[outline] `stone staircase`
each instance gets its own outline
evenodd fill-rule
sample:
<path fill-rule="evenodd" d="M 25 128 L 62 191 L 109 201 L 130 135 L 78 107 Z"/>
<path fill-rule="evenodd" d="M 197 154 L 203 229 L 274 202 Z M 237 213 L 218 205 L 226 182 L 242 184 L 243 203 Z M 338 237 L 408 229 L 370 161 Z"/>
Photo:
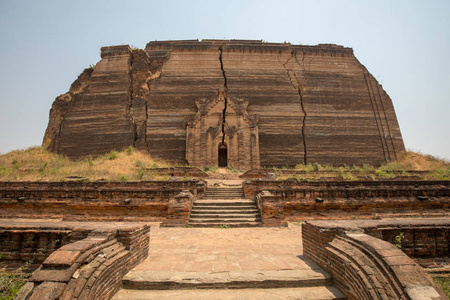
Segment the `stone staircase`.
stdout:
<path fill-rule="evenodd" d="M 255 227 L 261 225 L 261 218 L 260 213 L 254 200 L 245 198 L 242 187 L 212 187 L 206 189 L 204 197 L 195 201 L 192 208 L 188 224 L 194 227 L 216 227 L 220 226 L 229 227 Z"/>
<path fill-rule="evenodd" d="M 348 299 L 334 286 L 331 276 L 322 270 L 282 270 L 278 271 L 258 270 L 251 270 L 247 271 L 221 272 L 216 273 L 206 272 L 172 272 L 150 271 L 132 271 L 126 275 L 122 281 L 122 290 L 114 296 L 112 300 L 145 299 L 218 299 L 292 299 L 315 300 L 343 300 Z"/>

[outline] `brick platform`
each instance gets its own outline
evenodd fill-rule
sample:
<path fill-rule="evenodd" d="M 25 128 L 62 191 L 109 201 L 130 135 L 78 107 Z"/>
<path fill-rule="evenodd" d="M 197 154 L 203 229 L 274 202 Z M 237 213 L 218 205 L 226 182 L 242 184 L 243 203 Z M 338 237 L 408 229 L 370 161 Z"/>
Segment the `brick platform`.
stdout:
<path fill-rule="evenodd" d="M 8 253 L 10 260 L 18 258 L 22 260 L 27 259 L 29 254 L 38 251 L 37 247 L 44 247 L 43 257 L 48 256 L 33 274 L 15 299 L 107 299 L 117 292 L 123 276 L 131 269 L 144 260 L 148 253 L 150 227 L 144 224 L 134 223 L 108 224 L 101 223 L 41 222 L 29 220 L 21 221 L 0 221 L 0 228 L 1 239 L 0 252 Z M 46 247 L 54 242 L 51 236 L 65 236 L 58 242 L 54 243 L 52 249 Z M 13 247 L 10 242 L 14 242 Z"/>
<path fill-rule="evenodd" d="M 310 258 L 326 270 L 331 273 L 338 288 L 350 299 L 443 299 L 447 299 L 442 291 L 435 285 L 430 277 L 411 259 L 407 255 L 392 244 L 380 239 L 383 238 L 390 239 L 393 230 L 397 232 L 409 232 L 405 244 L 409 249 L 418 247 L 419 253 L 430 255 L 437 252 L 444 251 L 449 255 L 448 246 L 437 247 L 436 244 L 441 245 L 448 244 L 449 238 L 450 218 L 445 219 L 417 219 L 366 221 L 309 221 L 303 227 L 303 242 L 305 256 Z M 415 244 L 409 233 L 413 231 L 422 232 L 445 232 L 437 236 L 427 246 L 419 239 Z M 421 251 L 425 248 L 432 251 Z"/>

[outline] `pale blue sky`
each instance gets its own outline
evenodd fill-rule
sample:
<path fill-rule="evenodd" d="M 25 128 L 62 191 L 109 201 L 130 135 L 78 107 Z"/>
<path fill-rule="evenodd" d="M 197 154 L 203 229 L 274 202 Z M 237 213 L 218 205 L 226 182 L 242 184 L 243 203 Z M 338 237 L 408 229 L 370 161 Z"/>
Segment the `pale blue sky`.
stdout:
<path fill-rule="evenodd" d="M 191 1 L 40 1 L 0 0 L 0 153 L 40 144 L 48 122 L 48 114 L 55 97 L 68 91 L 70 85 L 84 69 L 100 60 L 100 47 L 127 43 L 143 49 L 150 40 L 201 39 L 261 39 L 273 42 L 290 42 L 294 44 L 314 45 L 320 43 L 334 43 L 353 48 L 356 56 L 378 80 L 393 100 L 406 148 L 450 159 L 450 98 L 450 1 L 269 1 L 263 0 Z"/>

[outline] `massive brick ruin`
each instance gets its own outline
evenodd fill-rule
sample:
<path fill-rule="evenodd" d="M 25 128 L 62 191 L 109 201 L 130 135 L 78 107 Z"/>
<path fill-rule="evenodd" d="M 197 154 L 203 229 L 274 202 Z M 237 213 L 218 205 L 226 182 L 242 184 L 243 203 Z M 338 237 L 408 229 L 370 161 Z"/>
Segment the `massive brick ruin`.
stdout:
<path fill-rule="evenodd" d="M 270 166 L 295 165 L 301 163 L 358 164 L 369 163 L 375 165 L 394 160 L 405 149 L 391 99 L 376 80 L 356 58 L 351 48 L 327 44 L 314 46 L 292 45 L 288 43 L 265 43 L 260 41 L 221 40 L 177 41 L 149 42 L 144 50 L 121 46 L 105 47 L 101 49 L 101 60 L 94 69 L 86 69 L 72 85 L 69 92 L 56 98 L 50 113 L 50 119 L 43 144 L 51 150 L 75 158 L 91 154 L 96 155 L 133 146 L 154 156 L 177 163 L 187 163 L 197 166 L 231 166 L 242 170 Z"/>

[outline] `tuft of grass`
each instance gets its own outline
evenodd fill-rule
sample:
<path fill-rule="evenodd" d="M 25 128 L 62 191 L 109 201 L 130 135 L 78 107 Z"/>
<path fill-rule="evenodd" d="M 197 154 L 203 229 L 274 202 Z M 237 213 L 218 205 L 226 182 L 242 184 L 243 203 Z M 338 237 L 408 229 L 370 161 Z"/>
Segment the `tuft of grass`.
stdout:
<path fill-rule="evenodd" d="M 20 164 L 17 158 L 13 158 L 12 163 L 11 161 L 11 165 L 12 165 L 14 169 L 18 169 L 20 168 Z"/>
<path fill-rule="evenodd" d="M 315 162 L 313 166 L 313 170 L 317 172 L 317 171 L 321 171 L 323 169 L 321 165 L 316 162 Z"/>
<path fill-rule="evenodd" d="M 229 227 L 229 225 L 223 224 L 217 226 L 214 228 L 223 229 L 228 229 Z"/>
<path fill-rule="evenodd" d="M 450 277 L 433 277 L 434 282 L 440 287 L 446 296 L 450 299 Z"/>
<path fill-rule="evenodd" d="M 349 173 L 345 173 L 343 179 L 347 181 L 357 181 L 358 179 L 358 177 L 353 175 L 351 172 L 347 172 Z"/>
<path fill-rule="evenodd" d="M 124 151 L 129 155 L 130 155 L 134 152 L 135 148 L 131 146 L 130 146 Z"/>
<path fill-rule="evenodd" d="M 110 160 L 114 160 L 118 158 L 119 156 L 119 152 L 118 152 L 114 150 L 112 150 L 108 155 L 108 156 Z"/>
<path fill-rule="evenodd" d="M 205 172 L 214 172 L 219 168 L 217 167 L 213 167 L 205 166 L 203 170 Z"/>
<path fill-rule="evenodd" d="M 0 299 L 11 300 L 15 299 L 18 294 L 20 290 L 27 281 L 31 274 L 20 272 L 12 272 L 0 271 Z"/>
<path fill-rule="evenodd" d="M 400 232 L 399 234 L 395 236 L 394 241 L 395 246 L 399 249 L 402 249 L 402 241 L 405 237 L 403 232 Z"/>

